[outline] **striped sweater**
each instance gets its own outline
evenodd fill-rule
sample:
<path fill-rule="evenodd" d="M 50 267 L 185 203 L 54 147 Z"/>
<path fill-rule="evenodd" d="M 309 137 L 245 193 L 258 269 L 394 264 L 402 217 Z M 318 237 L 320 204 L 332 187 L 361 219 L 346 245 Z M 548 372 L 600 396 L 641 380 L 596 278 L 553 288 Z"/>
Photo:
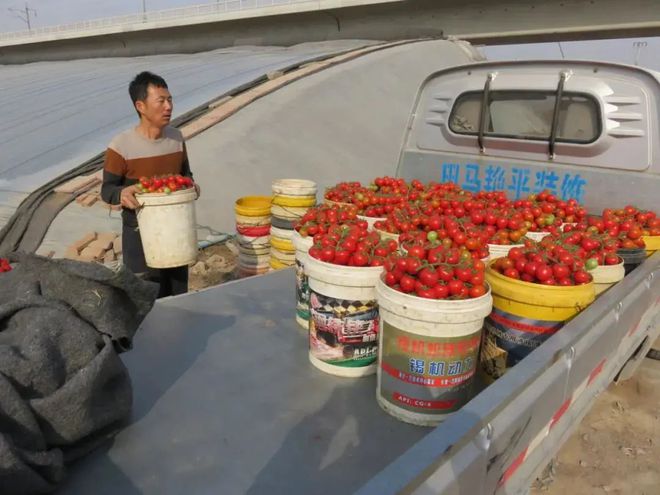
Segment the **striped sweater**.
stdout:
<path fill-rule="evenodd" d="M 180 174 L 188 177 L 192 177 L 185 144 L 181 131 L 169 126 L 164 129 L 161 138 L 153 140 L 146 138 L 133 129 L 125 131 L 114 138 L 106 151 L 101 194 L 103 201 L 110 204 L 119 204 L 121 191 L 124 187 L 136 184 L 141 177 L 149 177 L 170 174 Z M 135 211 L 123 209 L 122 214 L 123 222 L 130 226 L 137 226 Z"/>

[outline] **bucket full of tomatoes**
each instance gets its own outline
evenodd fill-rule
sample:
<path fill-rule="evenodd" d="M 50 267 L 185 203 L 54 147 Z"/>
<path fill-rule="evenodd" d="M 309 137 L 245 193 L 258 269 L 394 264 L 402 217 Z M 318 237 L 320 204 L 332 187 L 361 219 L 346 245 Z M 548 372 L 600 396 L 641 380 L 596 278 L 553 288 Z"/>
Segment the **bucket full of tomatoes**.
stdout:
<path fill-rule="evenodd" d="M 568 321 L 589 305 L 595 298 L 595 290 L 592 277 L 585 268 L 585 260 L 567 248 L 557 244 L 548 243 L 522 248 L 512 248 L 507 256 L 491 262 L 486 270 L 486 280 L 492 289 L 493 299 L 493 310 L 485 322 L 485 331 L 480 360 L 487 379 L 496 379 L 503 375 L 507 369 L 515 365 L 559 330 Z"/>
<path fill-rule="evenodd" d="M 196 216 L 194 202 L 197 196 L 192 179 L 176 175 L 140 180 L 136 197 L 141 206 L 137 213 L 138 224 L 147 266 L 154 268 L 169 268 L 189 265 L 195 262 L 197 258 Z M 155 190 L 156 184 L 162 184 Z"/>
<path fill-rule="evenodd" d="M 394 240 L 382 241 L 376 232 L 368 232 L 364 221 L 354 225 L 337 225 L 330 228 L 327 234 L 316 237 L 305 261 L 305 271 L 308 277 L 309 289 L 309 333 L 310 345 L 309 358 L 311 363 L 322 371 L 339 376 L 352 377 L 364 376 L 376 373 L 377 345 L 379 318 L 375 287 L 387 256 L 395 252 L 398 247 Z"/>
<path fill-rule="evenodd" d="M 377 402 L 387 413 L 405 422 L 426 426 L 436 425 L 471 399 L 484 320 L 492 309 L 492 297 L 484 278 L 485 264 L 476 257 L 462 257 L 459 249 L 440 246 L 390 258 L 385 266 L 386 271 L 376 285 L 377 300 L 380 309 L 379 356 L 377 391 Z"/>

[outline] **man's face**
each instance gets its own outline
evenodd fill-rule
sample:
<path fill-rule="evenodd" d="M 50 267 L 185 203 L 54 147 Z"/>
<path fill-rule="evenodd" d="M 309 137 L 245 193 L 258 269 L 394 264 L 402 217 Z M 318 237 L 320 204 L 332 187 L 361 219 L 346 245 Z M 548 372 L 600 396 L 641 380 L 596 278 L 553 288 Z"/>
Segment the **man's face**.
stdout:
<path fill-rule="evenodd" d="M 147 89 L 147 96 L 145 100 L 136 102 L 136 108 L 141 114 L 142 118 L 146 120 L 153 125 L 157 127 L 164 127 L 169 124 L 173 108 L 172 97 L 167 88 L 157 87 L 149 85 Z"/>

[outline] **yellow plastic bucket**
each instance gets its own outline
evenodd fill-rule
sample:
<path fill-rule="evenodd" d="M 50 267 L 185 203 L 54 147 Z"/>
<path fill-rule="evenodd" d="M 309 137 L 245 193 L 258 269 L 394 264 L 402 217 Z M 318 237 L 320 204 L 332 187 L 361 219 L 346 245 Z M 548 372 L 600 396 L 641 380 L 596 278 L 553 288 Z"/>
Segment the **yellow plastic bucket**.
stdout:
<path fill-rule="evenodd" d="M 305 207 L 307 208 L 315 206 L 316 202 L 316 198 L 312 196 L 313 197 L 303 196 L 294 196 L 278 195 L 273 197 L 272 204 L 280 206 L 291 207 Z"/>
<path fill-rule="evenodd" d="M 274 237 L 271 237 L 270 242 L 272 247 L 280 251 L 287 253 L 295 253 L 295 248 L 292 241 Z"/>
<path fill-rule="evenodd" d="M 269 261 L 270 267 L 274 270 L 278 270 L 287 268 L 291 266 L 284 263 L 276 258 L 271 257 L 270 262 Z"/>
<path fill-rule="evenodd" d="M 644 241 L 646 246 L 645 248 L 647 257 L 652 255 L 655 251 L 660 250 L 660 236 L 643 236 L 642 238 Z"/>
<path fill-rule="evenodd" d="M 595 289 L 593 283 L 575 286 L 549 286 L 521 281 L 506 277 L 493 269 L 491 262 L 486 271 L 486 280 L 491 287 L 493 299 L 493 310 L 485 321 L 485 330 L 481 353 L 481 365 L 488 378 L 496 379 L 503 375 L 507 369 L 516 364 L 560 329 L 568 321 L 589 305 L 595 298 Z"/>
<path fill-rule="evenodd" d="M 236 214 L 248 217 L 262 217 L 270 215 L 271 207 L 271 197 L 267 196 L 248 196 L 237 199 L 235 203 L 235 212 Z"/>

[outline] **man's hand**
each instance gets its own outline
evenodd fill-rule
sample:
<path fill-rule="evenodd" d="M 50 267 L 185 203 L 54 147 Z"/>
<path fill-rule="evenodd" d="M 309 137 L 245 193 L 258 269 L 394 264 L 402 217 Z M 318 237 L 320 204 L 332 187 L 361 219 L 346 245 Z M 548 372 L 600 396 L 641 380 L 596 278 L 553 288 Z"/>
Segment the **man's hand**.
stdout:
<path fill-rule="evenodd" d="M 137 187 L 134 185 L 131 186 L 128 186 L 122 189 L 120 195 L 120 202 L 122 207 L 129 209 L 136 209 L 140 208 L 140 205 L 134 196 L 137 191 Z"/>
<path fill-rule="evenodd" d="M 201 193 L 201 189 L 199 185 L 196 183 L 194 183 L 195 190 L 197 195 L 197 199 L 199 198 Z"/>

